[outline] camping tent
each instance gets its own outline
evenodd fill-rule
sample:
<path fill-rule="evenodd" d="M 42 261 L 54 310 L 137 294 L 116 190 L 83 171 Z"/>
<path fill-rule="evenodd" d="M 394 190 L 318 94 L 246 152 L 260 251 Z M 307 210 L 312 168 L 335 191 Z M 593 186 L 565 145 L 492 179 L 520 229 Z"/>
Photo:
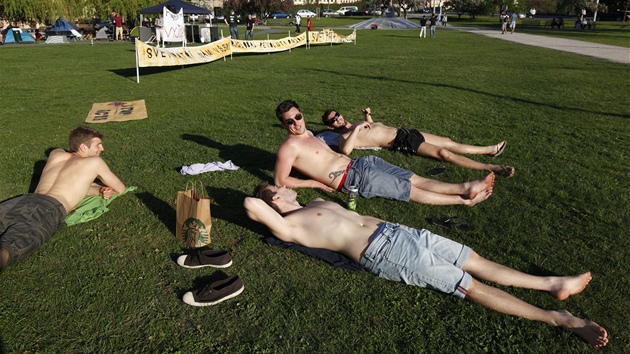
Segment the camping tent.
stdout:
<path fill-rule="evenodd" d="M 105 26 L 103 27 L 97 31 L 95 38 L 95 39 L 100 40 L 113 40 L 112 33 L 112 31 L 107 27 Z"/>
<path fill-rule="evenodd" d="M 163 7 L 167 7 L 171 12 L 178 13 L 183 7 L 183 14 L 211 14 L 211 11 L 205 8 L 199 7 L 189 3 L 179 0 L 169 0 L 165 2 L 151 7 L 140 10 L 140 14 L 159 14 L 163 12 Z"/>
<path fill-rule="evenodd" d="M 19 28 L 9 26 L 4 30 L 2 32 L 3 41 L 7 44 L 12 43 L 35 43 L 35 39 L 26 31 Z"/>
<path fill-rule="evenodd" d="M 58 18 L 53 26 L 47 29 L 47 33 L 51 35 L 65 35 L 69 36 L 73 35 L 71 30 L 77 30 L 64 19 L 62 18 Z"/>

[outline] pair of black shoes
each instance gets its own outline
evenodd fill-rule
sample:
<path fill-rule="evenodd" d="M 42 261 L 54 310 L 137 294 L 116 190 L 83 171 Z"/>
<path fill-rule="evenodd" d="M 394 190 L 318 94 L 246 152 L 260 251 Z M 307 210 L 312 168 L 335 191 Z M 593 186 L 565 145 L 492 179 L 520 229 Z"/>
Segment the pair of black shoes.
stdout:
<path fill-rule="evenodd" d="M 188 304 L 194 306 L 208 306 L 215 305 L 221 302 L 239 295 L 244 289 L 243 283 L 237 274 L 226 279 L 214 282 L 200 289 L 191 291 L 184 294 L 183 301 Z M 224 268 L 228 267 L 232 265 L 232 260 L 230 255 L 227 251 L 204 249 L 199 249 L 191 253 L 178 257 L 177 262 L 180 266 L 187 268 L 199 268 L 203 267 Z"/>

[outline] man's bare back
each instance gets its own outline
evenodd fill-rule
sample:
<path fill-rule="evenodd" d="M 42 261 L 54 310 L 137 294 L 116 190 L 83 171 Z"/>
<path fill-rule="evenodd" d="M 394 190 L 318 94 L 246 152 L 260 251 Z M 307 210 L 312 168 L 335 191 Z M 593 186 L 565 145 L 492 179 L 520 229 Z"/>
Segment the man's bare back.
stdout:
<path fill-rule="evenodd" d="M 62 149 L 55 149 L 50 154 L 37 187 L 35 193 L 48 195 L 54 198 L 63 204 L 67 213 L 72 210 L 89 194 L 95 180 L 98 178 L 107 186 L 111 187 L 115 192 L 120 193 L 124 192 L 125 186 L 109 169 L 100 156 L 89 156 L 83 157 L 76 154 L 67 152 Z"/>

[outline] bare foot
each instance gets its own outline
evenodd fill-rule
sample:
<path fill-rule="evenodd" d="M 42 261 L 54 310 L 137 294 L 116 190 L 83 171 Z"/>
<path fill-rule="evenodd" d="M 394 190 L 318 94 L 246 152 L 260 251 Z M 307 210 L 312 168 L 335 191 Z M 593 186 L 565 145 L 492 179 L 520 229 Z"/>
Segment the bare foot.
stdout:
<path fill-rule="evenodd" d="M 478 193 L 474 199 L 468 200 L 468 204 L 467 205 L 471 207 L 483 201 L 484 201 L 490 197 L 493 191 L 492 189 L 489 189 Z"/>
<path fill-rule="evenodd" d="M 591 272 L 587 272 L 582 274 L 574 276 L 564 277 L 557 278 L 557 283 L 552 286 L 550 293 L 556 297 L 560 300 L 564 300 L 570 296 L 582 292 L 588 284 L 592 279 Z"/>
<path fill-rule="evenodd" d="M 495 178 L 495 174 L 492 172 L 483 178 L 475 181 L 470 182 L 470 186 L 464 194 L 463 197 L 466 199 L 474 200 L 480 192 L 486 191 L 492 188 L 494 184 Z M 486 197 L 484 200 L 488 198 Z"/>
<path fill-rule="evenodd" d="M 578 318 L 574 316 L 569 312 L 565 310 L 556 311 L 560 314 L 561 318 L 558 323 L 559 325 L 577 335 L 588 343 L 598 348 L 606 346 L 608 342 L 608 335 L 606 330 L 595 322 Z"/>

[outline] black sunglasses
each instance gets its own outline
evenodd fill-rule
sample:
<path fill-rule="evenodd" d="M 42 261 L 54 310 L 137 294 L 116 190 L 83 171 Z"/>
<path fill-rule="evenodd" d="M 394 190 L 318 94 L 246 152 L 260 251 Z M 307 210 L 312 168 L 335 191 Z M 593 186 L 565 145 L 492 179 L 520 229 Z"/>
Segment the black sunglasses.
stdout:
<path fill-rule="evenodd" d="M 303 115 L 301 113 L 297 113 L 292 119 L 288 119 L 284 121 L 287 125 L 291 126 L 296 123 L 295 122 L 303 119 Z"/>
<path fill-rule="evenodd" d="M 327 126 L 331 126 L 338 120 L 341 115 L 339 112 L 335 112 L 335 115 L 329 120 L 326 123 Z"/>

